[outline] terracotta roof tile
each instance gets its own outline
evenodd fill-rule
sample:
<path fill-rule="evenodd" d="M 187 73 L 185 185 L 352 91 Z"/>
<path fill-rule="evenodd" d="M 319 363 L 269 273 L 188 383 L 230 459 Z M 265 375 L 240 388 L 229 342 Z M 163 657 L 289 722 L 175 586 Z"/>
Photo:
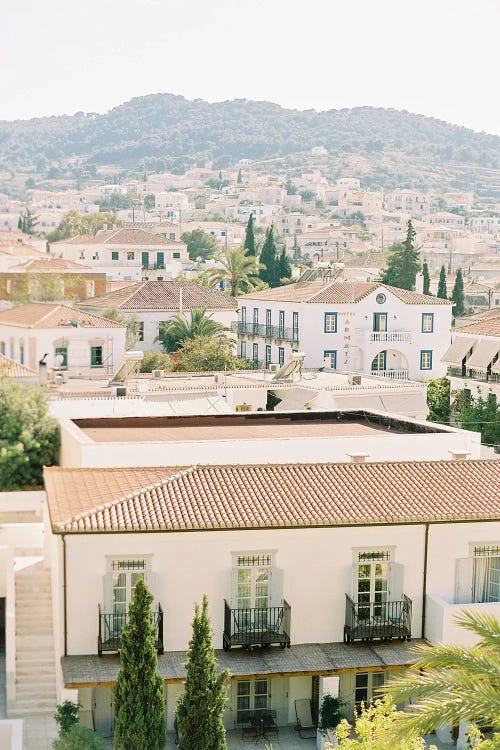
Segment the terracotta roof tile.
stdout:
<path fill-rule="evenodd" d="M 356 303 L 378 289 L 384 289 L 393 294 L 406 304 L 422 304 L 431 305 L 440 304 L 451 305 L 452 303 L 446 300 L 378 283 L 360 282 L 334 282 L 314 281 L 312 282 L 299 282 L 257 292 L 252 292 L 242 296 L 242 300 L 248 299 L 277 301 L 304 302 L 316 304 L 345 304 Z"/>
<path fill-rule="evenodd" d="M 219 466 L 156 469 L 156 476 L 151 483 L 141 483 L 138 469 L 112 469 L 107 472 L 118 472 L 124 483 L 129 482 L 128 491 L 96 495 L 96 487 L 101 481 L 102 469 L 45 469 L 44 475 L 53 529 L 58 532 L 163 530 L 167 531 L 302 527 L 324 525 L 381 524 L 500 518 L 500 460 L 475 460 L 468 461 L 402 462 L 392 463 Z"/>
<path fill-rule="evenodd" d="M 168 239 L 163 235 L 145 231 L 142 229 L 123 228 L 112 230 L 101 230 L 95 235 L 79 235 L 50 244 L 52 245 L 64 245 L 68 244 L 85 245 L 107 244 L 112 245 L 130 245 L 170 246 L 181 246 L 185 247 L 185 243 Z"/>
<path fill-rule="evenodd" d="M 192 282 L 174 279 L 166 281 L 147 281 L 114 291 L 102 296 L 89 299 L 83 304 L 93 309 L 106 309 L 112 307 L 117 307 L 125 311 L 132 310 L 170 310 L 178 312 L 179 308 L 180 291 L 182 288 L 182 301 L 183 309 L 203 308 L 207 310 L 237 310 L 237 303 L 236 299 L 224 294 L 218 290 L 201 286 Z"/>
<path fill-rule="evenodd" d="M 468 335 L 473 334 L 496 337 L 500 337 L 500 310 L 498 310 L 496 316 L 492 316 L 455 329 L 455 334 L 458 335 L 463 333 Z"/>
<path fill-rule="evenodd" d="M 76 321 L 79 327 L 104 329 L 109 328 L 117 328 L 124 329 L 124 325 L 95 315 L 91 313 L 83 312 L 67 305 L 43 303 L 29 303 L 0 312 L 0 325 L 9 325 L 25 328 L 50 329 L 71 327 L 72 321 Z"/>

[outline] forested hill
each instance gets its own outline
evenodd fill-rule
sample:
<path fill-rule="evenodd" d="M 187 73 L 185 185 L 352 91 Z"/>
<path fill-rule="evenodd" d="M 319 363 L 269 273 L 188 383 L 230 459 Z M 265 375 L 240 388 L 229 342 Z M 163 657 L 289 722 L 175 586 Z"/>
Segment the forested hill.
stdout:
<path fill-rule="evenodd" d="M 61 167 L 76 157 L 82 167 L 107 165 L 128 169 L 183 169 L 212 162 L 217 169 L 232 165 L 240 159 L 265 160 L 306 152 L 314 146 L 324 146 L 332 159 L 354 154 L 367 158 L 369 164 L 382 164 L 388 158 L 385 168 L 389 178 L 393 170 L 408 168 L 408 159 L 420 167 L 495 170 L 500 168 L 500 137 L 472 131 L 431 118 L 391 109 L 364 107 L 323 112 L 288 110 L 272 103 L 236 100 L 210 104 L 201 100 L 190 101 L 181 96 L 158 94 L 133 99 L 103 115 L 78 113 L 73 116 L 61 116 L 0 123 L 0 169 L 42 173 L 55 165 Z"/>

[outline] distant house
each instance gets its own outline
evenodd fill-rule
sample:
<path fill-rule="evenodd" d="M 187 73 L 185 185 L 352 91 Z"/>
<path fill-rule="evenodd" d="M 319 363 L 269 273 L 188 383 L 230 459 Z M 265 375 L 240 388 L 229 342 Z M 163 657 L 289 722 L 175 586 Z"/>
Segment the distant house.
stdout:
<path fill-rule="evenodd" d="M 31 303 L 0 312 L 0 353 L 22 365 L 26 365 L 33 370 L 37 370 L 39 361 L 44 357 L 48 368 L 55 368 L 65 371 L 70 375 L 91 376 L 99 374 L 105 377 L 114 373 L 122 362 L 125 349 L 126 326 L 62 304 Z"/>
<path fill-rule="evenodd" d="M 215 320 L 228 327 L 237 318 L 237 300 L 217 290 L 209 288 L 187 281 L 172 280 L 170 281 L 149 281 L 132 285 L 86 301 L 81 305 L 82 309 L 98 314 L 110 308 L 117 308 L 123 315 L 124 319 L 137 321 L 139 328 L 139 340 L 135 348 L 145 351 L 162 348 L 155 340 L 158 335 L 160 323 L 167 321 L 177 314 L 186 314 L 189 319 L 189 311 L 201 307 Z"/>
<path fill-rule="evenodd" d="M 93 269 L 68 260 L 45 257 L 30 259 L 18 265 L 11 266 L 8 270 L 0 273 L 0 300 L 17 302 L 22 301 L 45 301 L 82 300 L 89 297 L 106 293 L 106 273 L 96 273 Z"/>
<path fill-rule="evenodd" d="M 109 280 L 142 281 L 146 274 L 150 279 L 152 272 L 158 280 L 179 272 L 182 263 L 189 261 L 186 244 L 175 239 L 170 238 L 164 235 L 133 228 L 121 228 L 110 230 L 101 230 L 94 236 L 80 235 L 51 244 L 50 249 L 53 256 L 78 262 L 105 273 Z"/>

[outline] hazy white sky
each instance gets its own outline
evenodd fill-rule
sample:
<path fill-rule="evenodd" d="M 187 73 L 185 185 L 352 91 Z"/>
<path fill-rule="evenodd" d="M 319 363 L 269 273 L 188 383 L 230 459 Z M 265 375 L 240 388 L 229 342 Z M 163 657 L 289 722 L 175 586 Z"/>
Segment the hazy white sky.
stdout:
<path fill-rule="evenodd" d="M 499 72 L 500 0 L 286 0 L 43 0 L 19 0 L 2 3 L 0 45 L 0 120 L 84 111 L 103 112 L 133 97 L 158 92 L 169 92 L 214 101 L 236 98 L 267 99 L 287 107 L 325 109 L 369 105 L 405 109 L 476 129 L 500 134 L 500 104 L 496 86 Z"/>

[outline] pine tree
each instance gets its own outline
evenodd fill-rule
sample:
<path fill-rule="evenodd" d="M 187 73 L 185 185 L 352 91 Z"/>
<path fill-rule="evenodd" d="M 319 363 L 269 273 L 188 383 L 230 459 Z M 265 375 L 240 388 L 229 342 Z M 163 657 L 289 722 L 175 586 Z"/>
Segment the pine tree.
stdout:
<path fill-rule="evenodd" d="M 276 247 L 273 232 L 273 224 L 266 231 L 265 239 L 260 256 L 259 261 L 265 266 L 259 271 L 259 275 L 262 281 L 263 281 L 272 287 L 279 285 L 279 262 L 276 256 Z"/>
<path fill-rule="evenodd" d="M 465 315 L 465 303 L 463 279 L 462 272 L 459 267 L 456 274 L 456 278 L 451 297 L 451 299 L 454 303 L 452 310 L 454 316 L 459 317 Z"/>
<path fill-rule="evenodd" d="M 237 180 L 237 184 L 241 184 L 243 183 L 241 167 L 238 172 Z"/>
<path fill-rule="evenodd" d="M 290 262 L 288 256 L 284 247 L 279 257 L 278 263 L 279 267 L 279 276 L 280 280 L 286 279 L 290 279 L 292 276 L 292 271 Z"/>
<path fill-rule="evenodd" d="M 247 255 L 250 256 L 250 255 L 255 256 L 255 242 L 254 231 L 253 227 L 254 221 L 253 215 L 251 212 L 246 227 L 246 231 L 244 244 L 243 248 L 247 250 Z"/>
<path fill-rule="evenodd" d="M 440 273 L 437 293 L 437 297 L 443 299 L 447 299 L 447 297 L 446 270 L 445 266 L 443 265 L 440 270 Z"/>
<path fill-rule="evenodd" d="M 430 277 L 427 263 L 425 262 L 424 262 L 422 270 L 423 278 L 423 293 L 426 295 L 431 295 L 430 288 Z"/>
<path fill-rule="evenodd" d="M 157 674 L 156 633 L 150 608 L 153 598 L 143 581 L 139 580 L 135 588 L 134 596 L 129 609 L 129 623 L 124 629 L 121 637 L 120 660 L 121 667 L 114 690 L 115 716 L 115 731 L 114 746 L 115 750 L 162 750 L 165 743 L 164 691 L 162 678 Z"/>
<path fill-rule="evenodd" d="M 201 610 L 196 604 L 193 625 L 193 632 L 189 647 L 186 668 L 187 676 L 184 694 L 179 698 L 177 706 L 177 716 L 179 735 L 179 750 L 227 750 L 226 735 L 223 720 L 229 674 L 226 670 L 217 674 L 217 664 L 213 647 L 211 625 L 207 614 L 208 602 L 204 595 Z"/>
<path fill-rule="evenodd" d="M 387 267 L 382 276 L 382 282 L 402 289 L 415 290 L 415 278 L 421 267 L 418 248 L 414 244 L 416 233 L 413 227 L 410 219 L 407 225 L 407 234 L 404 243 L 395 243 L 391 248 L 391 254 L 389 257 Z"/>

